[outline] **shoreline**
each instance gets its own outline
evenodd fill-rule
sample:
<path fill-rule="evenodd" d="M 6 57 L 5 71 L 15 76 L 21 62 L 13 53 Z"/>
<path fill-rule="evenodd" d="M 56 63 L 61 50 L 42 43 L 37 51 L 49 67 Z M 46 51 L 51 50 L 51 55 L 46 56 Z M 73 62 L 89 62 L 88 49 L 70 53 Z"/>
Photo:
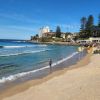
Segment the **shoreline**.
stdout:
<path fill-rule="evenodd" d="M 67 42 L 38 42 L 30 41 L 26 41 L 30 43 L 42 44 L 55 45 L 61 45 L 74 46 L 79 46 L 81 45 L 77 43 Z"/>
<path fill-rule="evenodd" d="M 49 68 L 48 64 L 41 65 L 43 66 L 43 67 L 35 69 L 30 70 L 25 72 L 18 73 L 11 76 L 5 77 L 4 78 L 6 79 L 0 79 L 0 84 L 1 82 L 0 87 L 1 91 L 4 89 L 6 89 L 6 87 L 10 87 L 15 85 L 15 86 L 20 84 L 21 83 L 22 83 L 32 80 L 40 78 L 47 76 L 50 72 L 50 68 Z M 56 61 L 54 62 L 53 60 L 52 67 L 52 71 L 54 71 L 59 70 L 64 68 L 69 67 L 72 65 L 76 64 L 79 60 L 79 58 L 81 59 L 85 56 L 86 56 L 87 53 L 84 51 L 81 55 L 81 57 L 79 52 L 75 52 L 70 55 L 63 58 L 59 59 Z M 11 82 L 11 86 L 10 84 Z M 25 79 L 22 79 L 23 78 Z"/>
<path fill-rule="evenodd" d="M 37 79 L 33 80 L 20 84 L 13 87 L 9 88 L 6 90 L 0 93 L 0 96 L 1 100 L 6 97 L 8 97 L 19 93 L 23 92 L 33 86 L 39 85 L 51 79 L 52 79 L 52 78 L 57 76 L 57 77 L 65 73 L 70 70 L 72 70 L 78 68 L 79 68 L 88 64 L 91 56 L 91 54 L 87 54 L 86 56 L 81 59 L 81 60 L 77 62 L 77 64 L 70 66 L 67 68 L 62 69 L 58 70 L 57 70 L 46 76 L 40 79 Z"/>

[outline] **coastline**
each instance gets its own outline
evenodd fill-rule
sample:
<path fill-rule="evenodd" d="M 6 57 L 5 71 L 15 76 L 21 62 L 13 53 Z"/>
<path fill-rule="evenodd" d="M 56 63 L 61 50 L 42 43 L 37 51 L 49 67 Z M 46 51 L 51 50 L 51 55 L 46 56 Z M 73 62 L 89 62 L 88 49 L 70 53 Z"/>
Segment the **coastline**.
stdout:
<path fill-rule="evenodd" d="M 55 45 L 53 44 L 57 45 L 61 45 L 74 46 L 79 46 L 81 45 L 77 43 L 67 42 L 36 42 L 32 41 L 28 41 L 26 42 L 39 44 L 44 44 Z"/>
<path fill-rule="evenodd" d="M 42 83 L 43 83 L 53 78 L 54 77 L 58 77 L 63 74 L 70 70 L 74 69 L 79 68 L 88 64 L 90 60 L 91 54 L 87 54 L 82 60 L 78 61 L 78 63 L 67 68 L 65 68 L 61 70 L 54 71 L 53 73 L 46 76 L 40 79 L 38 79 L 26 82 L 19 85 L 15 86 L 11 88 L 9 88 L 5 91 L 1 92 L 0 95 L 1 100 L 6 97 L 7 97 L 20 93 L 25 91 L 31 87 L 39 85 Z"/>

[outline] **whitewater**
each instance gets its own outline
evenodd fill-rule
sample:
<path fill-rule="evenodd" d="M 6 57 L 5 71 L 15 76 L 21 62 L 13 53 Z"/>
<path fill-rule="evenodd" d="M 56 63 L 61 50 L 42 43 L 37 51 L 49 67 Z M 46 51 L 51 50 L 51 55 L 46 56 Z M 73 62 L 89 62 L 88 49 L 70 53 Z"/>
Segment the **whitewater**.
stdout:
<path fill-rule="evenodd" d="M 19 73 L 14 75 L 11 75 L 7 77 L 2 77 L 2 79 L 0 79 L 0 83 L 5 83 L 6 82 L 13 81 L 24 76 L 26 76 L 33 73 L 43 70 L 47 68 L 49 68 L 49 66 L 45 66 L 45 67 L 38 69 L 26 72 Z M 68 57 L 62 59 L 52 64 L 52 68 L 53 67 L 61 63 L 62 63 L 67 60 L 71 58 L 77 54 L 79 53 L 77 52 L 74 53 Z"/>
<path fill-rule="evenodd" d="M 6 84 L 6 86 L 10 84 L 11 83 L 15 82 L 19 80 L 22 81 L 32 79 L 38 77 L 38 75 L 42 75 L 49 72 L 49 59 L 52 59 L 53 65 L 52 63 L 52 68 L 55 69 L 57 67 L 63 67 L 64 64 L 67 68 L 70 62 L 70 65 L 74 63 L 77 58 L 75 57 L 77 57 L 79 53 L 77 51 L 78 46 L 57 45 L 50 45 L 31 43 L 20 41 L 21 42 L 14 40 L 16 41 L 12 41 L 4 40 L 2 41 L 0 41 L 0 47 L 1 45 L 0 52 L 0 85 L 2 88 L 2 85 Z M 72 59 L 75 58 L 74 60 Z M 67 61 L 67 66 L 66 64 Z"/>

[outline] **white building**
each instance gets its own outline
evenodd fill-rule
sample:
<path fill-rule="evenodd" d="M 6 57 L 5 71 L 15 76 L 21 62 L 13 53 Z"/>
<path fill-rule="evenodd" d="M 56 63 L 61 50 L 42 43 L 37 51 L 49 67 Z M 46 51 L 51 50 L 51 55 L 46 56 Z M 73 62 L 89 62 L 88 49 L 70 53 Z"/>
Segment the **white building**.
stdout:
<path fill-rule="evenodd" d="M 50 28 L 48 26 L 40 28 L 39 33 L 39 38 L 44 37 L 45 37 L 45 33 L 49 33 L 50 32 Z"/>
<path fill-rule="evenodd" d="M 84 40 L 79 40 L 76 42 L 83 43 L 100 43 L 100 38 L 92 37 L 88 38 L 90 39 Z"/>
<path fill-rule="evenodd" d="M 62 32 L 61 36 L 64 40 L 66 37 L 67 36 L 63 33 Z"/>
<path fill-rule="evenodd" d="M 100 43 L 100 38 L 96 38 L 92 37 L 88 39 L 90 40 L 90 42 L 96 43 Z"/>

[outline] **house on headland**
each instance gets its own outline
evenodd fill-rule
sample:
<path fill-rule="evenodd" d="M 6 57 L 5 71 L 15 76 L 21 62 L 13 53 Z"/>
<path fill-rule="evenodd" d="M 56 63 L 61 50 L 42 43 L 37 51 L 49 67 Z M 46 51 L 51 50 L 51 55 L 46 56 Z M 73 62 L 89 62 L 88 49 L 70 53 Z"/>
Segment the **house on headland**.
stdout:
<path fill-rule="evenodd" d="M 46 34 L 50 32 L 50 28 L 47 26 L 45 27 L 43 27 L 39 29 L 39 38 L 44 37 L 46 37 L 48 35 Z"/>

